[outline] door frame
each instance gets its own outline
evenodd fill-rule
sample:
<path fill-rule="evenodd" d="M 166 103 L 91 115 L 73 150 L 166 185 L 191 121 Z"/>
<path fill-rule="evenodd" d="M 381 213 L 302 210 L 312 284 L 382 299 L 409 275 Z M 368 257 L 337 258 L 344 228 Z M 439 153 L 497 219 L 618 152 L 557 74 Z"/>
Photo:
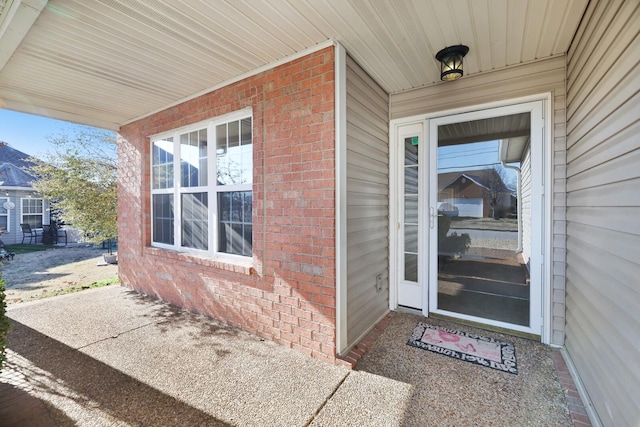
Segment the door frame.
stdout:
<path fill-rule="evenodd" d="M 452 116 L 538 101 L 542 101 L 542 136 L 543 142 L 542 153 L 542 205 L 541 232 L 539 249 L 541 258 L 539 275 L 541 279 L 540 294 L 534 297 L 540 298 L 541 316 L 539 334 L 543 343 L 551 343 L 552 301 L 552 259 L 553 229 L 552 225 L 553 201 L 553 159 L 551 119 L 552 97 L 550 92 L 535 95 L 423 114 L 390 121 L 389 137 L 390 157 L 389 202 L 390 209 L 389 258 L 390 285 L 389 290 L 389 310 L 398 310 L 398 289 L 403 270 L 399 264 L 402 248 L 400 247 L 402 208 L 402 196 L 399 192 L 402 169 L 400 162 L 404 157 L 403 147 L 398 145 L 399 129 L 404 126 L 419 123 L 423 124 L 422 140 L 428 142 L 430 134 L 430 121 L 441 117 Z M 419 271 L 419 280 L 423 285 L 422 313 L 425 317 L 429 316 L 427 273 Z M 423 252 L 423 257 L 429 257 L 427 239 L 422 239 L 419 249 Z M 427 157 L 423 155 L 424 162 L 422 168 L 430 168 Z M 423 209 L 430 207 L 428 199 L 420 203 Z M 426 186 L 426 181 L 420 183 Z M 420 176 L 427 176 L 422 172 Z"/>

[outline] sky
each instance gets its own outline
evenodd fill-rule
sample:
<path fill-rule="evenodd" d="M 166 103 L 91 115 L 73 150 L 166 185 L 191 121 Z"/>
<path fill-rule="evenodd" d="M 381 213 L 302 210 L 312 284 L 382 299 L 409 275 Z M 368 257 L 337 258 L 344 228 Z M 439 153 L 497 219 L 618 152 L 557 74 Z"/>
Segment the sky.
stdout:
<path fill-rule="evenodd" d="M 40 157 L 48 151 L 52 151 L 53 147 L 49 141 L 49 137 L 60 134 L 66 129 L 72 128 L 74 124 L 68 122 L 50 119 L 44 117 L 16 112 L 4 109 L 0 109 L 0 141 L 7 142 L 11 147 L 15 149 L 36 157 Z"/>
<path fill-rule="evenodd" d="M 460 171 L 477 170 L 491 168 L 503 171 L 507 182 L 504 183 L 509 187 L 515 188 L 517 180 L 517 174 L 515 170 L 508 168 L 504 168 L 499 162 L 499 148 L 500 142 L 497 140 L 490 141 L 438 147 L 438 173 L 442 173 Z M 519 166 L 519 164 L 511 164 L 515 166 Z"/>
<path fill-rule="evenodd" d="M 499 161 L 499 141 L 494 140 L 483 142 L 438 147 L 438 171 L 439 173 L 473 169 L 477 169 L 490 168 L 496 166 Z"/>

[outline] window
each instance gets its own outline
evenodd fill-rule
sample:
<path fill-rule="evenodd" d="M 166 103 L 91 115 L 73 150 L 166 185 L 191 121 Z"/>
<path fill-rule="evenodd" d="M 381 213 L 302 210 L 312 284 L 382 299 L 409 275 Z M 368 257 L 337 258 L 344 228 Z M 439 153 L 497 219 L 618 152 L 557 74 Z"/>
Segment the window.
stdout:
<path fill-rule="evenodd" d="M 223 118 L 201 123 L 152 138 L 151 184 L 152 230 L 152 244 L 156 246 L 190 251 L 247 256 L 252 255 L 252 191 L 253 169 L 252 120 L 250 111 L 244 111 Z"/>
<path fill-rule="evenodd" d="M 21 201 L 21 214 L 22 212 L 21 223 L 24 224 L 29 224 L 33 228 L 42 228 L 43 222 L 44 211 L 43 206 L 43 200 L 38 198 L 22 198 Z"/>
<path fill-rule="evenodd" d="M 10 231 L 9 228 L 9 211 L 5 205 L 11 199 L 7 198 L 0 198 L 0 232 L 5 231 Z"/>

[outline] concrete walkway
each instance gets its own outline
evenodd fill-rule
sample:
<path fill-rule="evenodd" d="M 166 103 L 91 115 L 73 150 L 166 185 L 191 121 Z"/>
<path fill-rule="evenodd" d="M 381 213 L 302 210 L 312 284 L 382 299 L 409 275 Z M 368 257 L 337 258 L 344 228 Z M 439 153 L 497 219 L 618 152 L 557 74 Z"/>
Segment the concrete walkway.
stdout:
<path fill-rule="evenodd" d="M 354 371 L 321 362 L 257 337 L 149 299 L 121 287 L 113 286 L 10 306 L 7 313 L 15 325 L 9 337 L 8 359 L 0 377 L 0 425 L 11 426 L 304 426 L 484 425 L 488 419 L 495 425 L 572 425 L 563 391 L 556 377 L 549 347 L 511 337 L 517 348 L 519 375 L 500 372 L 405 345 L 414 325 L 424 317 L 395 314 L 385 330 Z"/>

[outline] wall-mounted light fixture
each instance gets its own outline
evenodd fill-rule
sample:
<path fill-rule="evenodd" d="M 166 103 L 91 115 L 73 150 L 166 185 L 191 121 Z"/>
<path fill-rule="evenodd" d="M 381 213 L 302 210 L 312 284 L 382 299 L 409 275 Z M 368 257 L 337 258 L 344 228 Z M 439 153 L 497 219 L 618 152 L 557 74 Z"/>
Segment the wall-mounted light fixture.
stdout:
<path fill-rule="evenodd" d="M 463 57 L 468 53 L 469 49 L 467 46 L 461 45 L 447 47 L 441 50 L 436 54 L 436 58 L 441 64 L 441 71 L 440 78 L 444 81 L 450 81 L 455 80 L 463 76 Z"/>

